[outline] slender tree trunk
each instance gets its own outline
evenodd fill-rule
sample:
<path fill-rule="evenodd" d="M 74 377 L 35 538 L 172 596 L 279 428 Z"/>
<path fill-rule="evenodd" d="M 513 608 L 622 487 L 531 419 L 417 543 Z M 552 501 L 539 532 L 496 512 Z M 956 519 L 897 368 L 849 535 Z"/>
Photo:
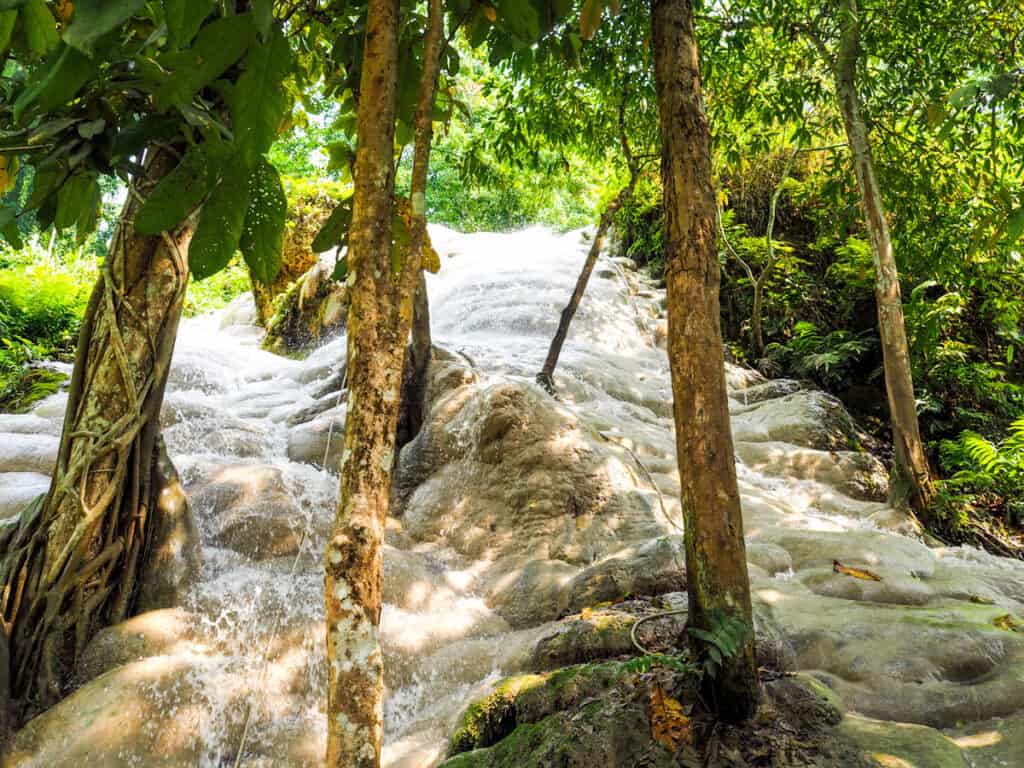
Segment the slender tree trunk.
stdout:
<path fill-rule="evenodd" d="M 662 143 L 662 171 L 666 216 L 666 278 L 668 293 L 668 351 L 671 369 L 677 448 L 685 529 L 690 626 L 707 629 L 726 618 L 741 620 L 749 630 L 735 655 L 724 659 L 718 677 L 708 681 L 709 692 L 723 718 L 739 720 L 753 714 L 760 696 L 754 655 L 753 626 L 742 519 L 728 409 L 719 308 L 720 269 L 716 253 L 716 202 L 711 174 L 709 129 L 702 101 L 698 51 L 694 35 L 692 0 L 652 0 L 652 35 Z"/>
<path fill-rule="evenodd" d="M 553 375 L 572 320 L 580 304 L 607 234 L 615 215 L 632 198 L 639 175 L 639 166 L 631 150 L 626 129 L 625 115 L 628 98 L 628 90 L 624 90 L 619 106 L 618 120 L 621 149 L 630 174 L 628 182 L 603 212 L 592 244 L 567 306 L 563 310 L 546 358 L 541 370 L 536 377 L 536 382 L 552 395 L 555 391 Z"/>
<path fill-rule="evenodd" d="M 603 246 L 606 235 L 616 212 L 631 196 L 635 182 L 635 174 L 629 184 L 621 190 L 614 201 L 610 203 L 603 213 L 587 256 L 568 303 L 561 313 L 560 320 L 542 368 L 536 377 L 537 383 L 550 393 L 555 394 L 553 375 L 571 323 L 580 304 L 592 273 Z"/>
<path fill-rule="evenodd" d="M 443 45 L 443 0 L 428 0 L 428 21 L 424 39 L 424 55 L 419 94 L 414 120 L 415 139 L 410 191 L 412 230 L 410 238 L 410 254 L 417 263 L 422 263 L 427 224 L 425 198 L 433 131 L 433 113 L 440 68 L 440 56 Z M 407 385 L 403 397 L 403 434 L 399 436 L 399 448 L 413 438 L 419 431 L 424 420 L 426 379 L 432 348 L 428 294 L 425 277 L 420 269 L 417 278 L 413 314 L 412 337 L 405 364 Z"/>
<path fill-rule="evenodd" d="M 856 87 L 856 69 L 860 51 L 860 28 L 857 0 L 840 0 L 841 41 L 835 64 L 836 91 L 852 156 L 873 253 L 876 280 L 875 289 L 886 384 L 893 434 L 895 458 L 894 499 L 908 501 L 914 511 L 927 518 L 935 494 L 927 458 L 921 441 L 897 268 L 884 205 L 875 171 L 868 135 Z"/>
<path fill-rule="evenodd" d="M 396 274 L 391 265 L 394 174 L 393 150 L 397 84 L 399 4 L 397 0 L 369 0 L 358 110 L 353 219 L 350 231 L 349 269 L 354 275 L 348 315 L 348 406 L 336 520 L 325 553 L 325 589 L 329 680 L 327 764 L 330 768 L 376 768 L 380 763 L 383 729 L 383 671 L 379 632 L 382 597 L 382 550 L 394 460 L 403 360 L 412 320 L 412 300 L 419 264 L 411 250 Z"/>
<path fill-rule="evenodd" d="M 159 415 L 188 277 L 187 253 L 193 230 L 192 219 L 160 237 L 136 235 L 131 223 L 142 196 L 178 162 L 168 149 L 147 153 L 145 175 L 128 199 L 82 325 L 56 467 L 48 494 L 24 511 L 17 525 L 0 532 L 2 597 L 0 607 L 10 652 L 12 695 L 20 701 L 23 716 L 56 703 L 66 691 L 71 672 L 85 645 L 100 628 L 124 620 L 132 610 L 159 506 Z"/>

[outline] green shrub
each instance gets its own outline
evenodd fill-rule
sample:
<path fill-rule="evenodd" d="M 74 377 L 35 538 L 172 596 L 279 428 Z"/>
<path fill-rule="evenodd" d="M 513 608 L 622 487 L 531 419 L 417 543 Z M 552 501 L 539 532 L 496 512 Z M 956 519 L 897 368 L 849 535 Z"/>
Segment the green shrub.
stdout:
<path fill-rule="evenodd" d="M 956 440 L 942 441 L 940 454 L 944 469 L 950 476 L 939 484 L 945 508 L 958 507 L 969 509 L 981 505 L 1002 510 L 1009 521 L 1018 524 L 1024 523 L 1024 416 L 1011 423 L 1006 437 L 996 444 L 975 432 L 966 429 Z"/>

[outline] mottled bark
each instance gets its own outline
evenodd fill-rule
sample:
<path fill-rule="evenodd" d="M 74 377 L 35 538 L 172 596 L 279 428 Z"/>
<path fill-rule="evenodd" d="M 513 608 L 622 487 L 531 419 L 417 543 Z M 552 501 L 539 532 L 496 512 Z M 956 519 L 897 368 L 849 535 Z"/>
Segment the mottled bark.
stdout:
<path fill-rule="evenodd" d="M 163 236 L 142 236 L 133 231 L 131 220 L 148 190 L 178 162 L 169 150 L 156 150 L 146 159 L 146 172 L 127 201 L 83 321 L 57 463 L 48 495 L 24 511 L 17 524 L 0 531 L 0 550 L 6 553 L 0 569 L 3 590 L 0 609 L 10 648 L 12 695 L 20 702 L 22 716 L 55 703 L 64 694 L 77 658 L 93 635 L 104 626 L 122 621 L 130 614 L 150 541 L 159 490 L 159 415 L 188 277 L 187 253 L 193 230 L 191 219 Z"/>
<path fill-rule="evenodd" d="M 861 200 L 872 248 L 875 271 L 875 290 L 886 385 L 893 435 L 895 460 L 893 489 L 894 501 L 907 502 L 920 516 L 927 517 L 935 495 L 927 458 L 921 441 L 898 273 L 883 200 L 875 171 L 866 122 L 863 117 L 856 85 L 856 70 L 860 52 L 860 26 L 857 0 L 840 0 L 841 39 L 834 65 L 836 91 L 861 195 Z"/>
<path fill-rule="evenodd" d="M 393 150 L 397 84 L 399 3 L 395 0 L 369 0 L 358 109 L 353 211 L 348 259 L 352 282 L 347 329 L 349 392 L 344 446 L 340 469 L 340 489 L 336 520 L 325 553 L 325 582 L 328 670 L 328 736 L 326 764 L 332 768 L 379 767 L 383 732 L 383 672 L 379 628 L 382 601 L 382 549 L 393 467 L 403 359 L 412 319 L 412 297 L 419 265 L 414 253 L 403 259 L 397 274 L 392 269 L 392 198 L 394 183 Z"/>
<path fill-rule="evenodd" d="M 652 35 L 662 143 L 662 171 L 666 216 L 665 262 L 668 297 L 668 345 L 674 401 L 674 413 L 685 532 L 690 626 L 707 629 L 726 615 L 743 621 L 750 630 L 736 654 L 724 659 L 718 677 L 707 681 L 709 695 L 723 717 L 740 720 L 754 713 L 759 695 L 754 653 L 751 606 L 743 530 L 730 427 L 719 314 L 720 271 L 716 253 L 716 200 L 711 176 L 709 128 L 702 101 L 698 52 L 694 35 L 692 0 L 652 0 Z"/>

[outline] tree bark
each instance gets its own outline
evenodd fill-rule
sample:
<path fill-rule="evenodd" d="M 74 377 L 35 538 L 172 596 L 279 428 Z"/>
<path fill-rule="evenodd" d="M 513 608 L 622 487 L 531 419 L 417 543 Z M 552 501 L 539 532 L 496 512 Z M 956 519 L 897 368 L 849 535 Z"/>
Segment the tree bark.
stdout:
<path fill-rule="evenodd" d="M 857 0 L 840 0 L 841 39 L 834 67 L 836 91 L 852 156 L 874 260 L 876 299 L 886 384 L 893 434 L 895 461 L 893 491 L 894 501 L 909 502 L 912 509 L 924 518 L 928 516 L 935 494 L 928 463 L 920 435 L 898 273 L 884 205 L 875 171 L 867 129 L 856 87 L 856 70 L 860 52 L 860 27 Z"/>
<path fill-rule="evenodd" d="M 395 0 L 369 0 L 358 107 L 353 220 L 350 230 L 349 271 L 353 273 L 348 320 L 348 406 L 336 519 L 325 553 L 325 588 L 328 672 L 328 736 L 326 764 L 332 768 L 376 768 L 380 763 L 383 729 L 383 660 L 378 638 L 382 599 L 382 550 L 394 460 L 403 358 L 412 320 L 412 298 L 420 263 L 411 250 L 396 272 L 392 268 L 392 197 L 394 185 L 393 152 L 397 89 L 399 3 Z"/>
<path fill-rule="evenodd" d="M 159 506 L 159 416 L 188 277 L 187 253 L 193 230 L 192 218 L 160 237 L 135 234 L 131 221 L 148 190 L 178 163 L 174 153 L 162 148 L 147 153 L 145 174 L 128 199 L 83 321 L 55 472 L 48 493 L 24 511 L 16 525 L 0 530 L 0 550 L 6 553 L 0 568 L 0 610 L 10 649 L 12 695 L 19 700 L 21 717 L 53 704 L 65 695 L 72 670 L 86 644 L 100 628 L 124 620 L 132 610 Z"/>
<path fill-rule="evenodd" d="M 440 67 L 440 56 L 443 45 L 443 4 L 441 0 L 428 0 L 428 17 L 424 40 L 424 58 L 417 104 L 414 119 L 415 140 L 410 189 L 411 222 L 410 253 L 418 263 L 422 263 L 427 227 L 425 199 L 433 132 L 433 114 Z M 414 438 L 421 428 L 424 419 L 426 379 L 432 348 L 428 295 L 425 277 L 420 269 L 417 279 L 413 312 L 412 338 L 405 363 L 406 368 L 405 379 L 407 383 L 403 397 L 402 433 L 399 437 L 399 447 Z"/>
<path fill-rule="evenodd" d="M 694 35 L 692 0 L 652 0 L 652 35 L 662 143 L 662 171 L 666 216 L 666 278 L 668 294 L 668 345 L 674 401 L 674 413 L 685 532 L 690 626 L 708 630 L 726 618 L 741 621 L 748 629 L 737 653 L 724 659 L 717 677 L 706 681 L 708 692 L 723 718 L 737 720 L 750 716 L 756 709 L 759 693 L 754 653 L 752 614 L 741 512 L 730 427 L 719 311 L 720 270 L 716 252 L 716 202 L 711 173 L 709 128 L 702 101 L 698 51 Z"/>

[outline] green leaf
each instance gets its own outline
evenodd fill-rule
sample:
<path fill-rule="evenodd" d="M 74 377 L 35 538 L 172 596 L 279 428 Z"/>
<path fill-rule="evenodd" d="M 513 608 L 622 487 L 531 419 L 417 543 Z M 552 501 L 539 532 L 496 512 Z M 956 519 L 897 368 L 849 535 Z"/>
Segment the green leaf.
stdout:
<path fill-rule="evenodd" d="M 76 225 L 78 242 L 82 242 L 93 229 L 97 220 L 100 201 L 100 191 L 96 174 L 91 173 L 76 173 L 66 180 L 57 193 L 57 210 L 54 224 L 59 231 Z"/>
<path fill-rule="evenodd" d="M 45 0 L 28 0 L 21 13 L 22 24 L 28 45 L 31 51 L 38 56 L 43 56 L 56 47 L 60 40 L 56 27 L 56 20 L 46 5 Z"/>
<path fill-rule="evenodd" d="M 17 11 L 13 10 L 0 12 L 0 51 L 6 50 L 9 47 L 14 27 L 18 16 Z"/>
<path fill-rule="evenodd" d="M 62 161 L 45 160 L 35 169 L 32 191 L 24 207 L 28 210 L 39 208 L 57 187 L 62 184 L 68 173 L 66 165 Z"/>
<path fill-rule="evenodd" d="M 90 55 L 96 40 L 119 26 L 129 19 L 145 5 L 146 0 L 75 0 L 72 21 L 63 36 L 67 44 Z"/>
<path fill-rule="evenodd" d="M 253 168 L 275 139 L 288 107 L 288 101 L 283 85 L 284 80 L 291 70 L 291 54 L 288 42 L 280 30 L 275 29 L 269 42 L 251 48 L 246 58 L 246 68 L 231 95 L 231 115 L 235 136 L 243 161 L 249 168 Z"/>
<path fill-rule="evenodd" d="M 203 199 L 209 187 L 209 157 L 201 146 L 192 146 L 187 151 L 179 165 L 166 176 L 158 182 L 136 214 L 134 222 L 134 229 L 141 234 L 155 235 L 172 229 L 187 217 Z"/>
<path fill-rule="evenodd" d="M 34 106 L 34 112 L 46 112 L 64 104 L 71 100 L 92 76 L 96 70 L 96 66 L 88 57 L 76 50 L 61 43 L 59 48 L 52 53 L 46 62 L 33 72 L 27 83 L 24 91 L 19 95 L 14 104 L 13 116 L 16 123 L 20 122 L 27 109 Z"/>
<path fill-rule="evenodd" d="M 17 249 L 21 249 L 24 244 L 17 223 L 17 209 L 13 206 L 4 204 L 0 206 L 0 233 L 12 248 Z"/>
<path fill-rule="evenodd" d="M 1005 229 L 1008 242 L 1012 246 L 1024 233 L 1024 206 L 1022 206 L 1008 216 Z"/>
<path fill-rule="evenodd" d="M 321 253 L 344 244 L 347 238 L 352 219 L 351 197 L 338 203 L 312 242 L 311 247 L 314 252 Z"/>
<path fill-rule="evenodd" d="M 165 17 L 171 44 L 178 48 L 186 47 L 192 42 L 203 22 L 208 17 L 214 6 L 214 0 L 165 0 Z"/>
<path fill-rule="evenodd" d="M 189 249 L 189 263 L 192 274 L 198 280 L 204 279 L 224 268 L 238 249 L 240 242 L 248 209 L 249 196 L 248 173 L 244 165 L 238 160 L 224 164 L 222 179 L 203 206 L 199 223 Z"/>
<path fill-rule="evenodd" d="M 252 0 L 251 4 L 254 22 L 262 40 L 266 41 L 270 41 L 270 34 L 273 23 L 273 0 Z"/>
<path fill-rule="evenodd" d="M 26 4 L 27 0 L 0 0 L 0 11 L 16 10 L 22 7 Z"/>
<path fill-rule="evenodd" d="M 250 14 L 243 14 L 219 19 L 202 28 L 191 48 L 185 51 L 165 55 L 159 63 L 173 72 L 159 86 L 156 93 L 157 105 L 161 110 L 174 105 L 181 107 L 187 106 L 198 91 L 209 84 L 243 56 L 253 39 L 255 32 Z"/>
<path fill-rule="evenodd" d="M 601 0 L 584 0 L 580 15 L 580 35 L 583 40 L 588 40 L 592 39 L 601 22 L 601 18 L 602 4 Z"/>
<path fill-rule="evenodd" d="M 280 270 L 287 210 L 287 199 L 277 170 L 267 159 L 261 158 L 249 180 L 249 203 L 240 244 L 241 250 L 254 278 L 267 285 L 273 282 Z"/>
<path fill-rule="evenodd" d="M 151 141 L 156 140 L 170 141 L 178 134 L 179 122 L 177 118 L 157 115 L 149 115 L 138 120 L 124 124 L 119 131 L 113 141 L 112 154 L 115 160 L 126 159 L 132 156 L 140 154 Z"/>

